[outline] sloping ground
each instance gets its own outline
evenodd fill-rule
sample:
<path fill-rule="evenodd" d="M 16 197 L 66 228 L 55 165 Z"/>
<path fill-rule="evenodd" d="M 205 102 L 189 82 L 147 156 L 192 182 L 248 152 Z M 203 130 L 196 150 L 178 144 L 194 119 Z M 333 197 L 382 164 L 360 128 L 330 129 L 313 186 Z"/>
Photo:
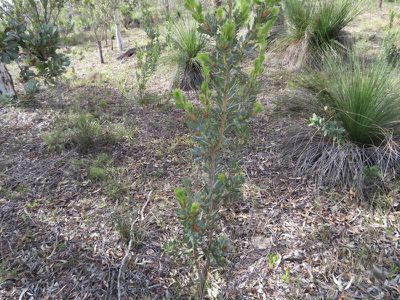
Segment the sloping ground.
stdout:
<path fill-rule="evenodd" d="M 121 94 L 120 79 L 132 72 L 134 61 L 119 63 L 110 55 L 108 64 L 100 66 L 94 63 L 95 49 L 90 49 L 81 60 L 74 59 L 75 74 L 68 84 L 42 91 L 30 104 L 0 107 L 0 299 L 116 299 L 119 290 L 129 299 L 188 299 L 195 287 L 191 285 L 190 266 L 180 244 L 182 230 L 175 217 L 176 206 L 173 193 L 184 177 L 199 179 L 199 169 L 193 162 L 191 151 L 193 144 L 185 126 L 182 114 L 165 100 L 162 104 L 152 107 L 139 107 Z M 210 293 L 221 295 L 225 299 L 398 299 L 400 295 L 400 190 L 395 188 L 389 194 L 376 199 L 376 206 L 356 201 L 350 191 L 325 192 L 294 172 L 290 157 L 281 155 L 290 131 L 304 124 L 309 115 L 302 109 L 295 90 L 288 83 L 290 75 L 271 54 L 263 80 L 263 91 L 260 98 L 266 110 L 254 119 L 251 142 L 243 152 L 242 166 L 246 176 L 242 200 L 227 204 L 221 213 L 221 226 L 232 242 L 233 251 L 224 268 L 215 268 L 211 274 L 212 282 Z M 114 122 L 135 129 L 133 140 L 95 146 L 85 154 L 72 147 L 59 152 L 48 150 L 42 138 L 43 134 L 54 129 L 57 116 L 71 113 L 91 112 L 103 122 Z M 118 170 L 112 181 L 97 181 L 89 176 L 91 166 L 100 153 L 107 153 L 111 160 L 112 169 Z M 121 228 L 130 230 L 132 220 L 134 236 L 129 259 L 120 273 L 120 266 L 127 249 Z M 110 186 L 118 189 L 113 193 L 109 192 Z M 90 64 L 92 71 L 84 71 Z"/>

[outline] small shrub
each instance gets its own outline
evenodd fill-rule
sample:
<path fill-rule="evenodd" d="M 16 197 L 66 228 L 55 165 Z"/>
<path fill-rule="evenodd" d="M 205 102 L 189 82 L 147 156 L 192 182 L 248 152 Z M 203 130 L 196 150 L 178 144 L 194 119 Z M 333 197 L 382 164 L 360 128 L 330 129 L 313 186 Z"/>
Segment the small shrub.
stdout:
<path fill-rule="evenodd" d="M 24 89 L 27 95 L 32 95 L 38 92 L 39 90 L 39 82 L 35 79 L 29 79 L 24 85 Z"/>
<path fill-rule="evenodd" d="M 197 57 L 197 55 L 205 49 L 207 45 L 207 36 L 197 31 L 197 24 L 189 19 L 185 19 L 177 22 L 173 25 L 172 32 L 172 45 L 174 52 L 174 59 L 178 65 L 178 72 L 176 77 L 176 81 L 179 81 L 179 87 L 183 90 L 189 90 L 198 89 L 203 79 L 201 72 L 201 65 Z"/>
<path fill-rule="evenodd" d="M 116 142 L 125 141 L 131 142 L 135 134 L 134 131 L 126 128 L 121 124 L 116 124 L 105 122 L 102 125 L 99 120 L 92 115 L 87 113 L 85 113 L 77 116 L 73 115 L 57 119 L 55 127 L 53 131 L 43 135 L 43 140 L 44 142 L 50 150 L 62 150 L 66 148 L 76 147 L 79 151 L 86 152 L 94 147 Z"/>
<path fill-rule="evenodd" d="M 125 197 L 128 193 L 130 189 L 130 187 L 128 183 L 123 177 L 124 173 L 114 169 L 110 169 L 108 175 L 109 173 L 109 177 L 106 183 L 104 190 L 105 195 L 109 198 L 115 200 L 121 199 Z"/>
<path fill-rule="evenodd" d="M 200 62 L 203 80 L 199 97 L 199 105 L 195 105 L 185 97 L 181 90 L 175 90 L 173 94 L 177 107 L 186 111 L 189 126 L 197 145 L 194 152 L 195 159 L 206 173 L 198 191 L 190 181 L 183 182 L 184 187 L 175 189 L 175 196 L 179 205 L 177 215 L 183 228 L 183 237 L 187 245 L 187 253 L 190 261 L 197 271 L 198 299 L 206 299 L 206 286 L 210 269 L 213 264 L 223 264 L 233 248 L 228 239 L 221 229 L 220 214 L 225 198 L 228 194 L 237 197 L 244 177 L 233 168 L 238 159 L 239 148 L 244 145 L 249 134 L 248 126 L 250 118 L 256 110 L 257 96 L 259 89 L 259 77 L 263 70 L 266 47 L 266 38 L 279 12 L 279 8 L 275 5 L 278 1 L 273 0 L 261 1 L 256 4 L 252 1 L 241 1 L 239 5 L 233 5 L 232 1 L 223 4 L 214 11 L 203 10 L 203 5 L 197 0 L 185 0 L 185 6 L 192 14 L 198 25 L 198 30 L 215 41 L 215 51 L 196 55 Z M 252 66 L 248 74 L 243 73 L 242 69 L 246 56 L 249 52 L 254 54 L 251 60 Z"/>
<path fill-rule="evenodd" d="M 90 179 L 96 181 L 101 181 L 107 178 L 107 173 L 106 169 L 103 168 L 98 166 L 91 166 L 89 170 L 89 174 L 88 174 Z"/>
<path fill-rule="evenodd" d="M 380 169 L 379 167 L 375 165 L 371 165 L 364 168 L 364 172 L 367 184 L 368 183 L 372 183 L 379 179 L 380 177 Z"/>
<path fill-rule="evenodd" d="M 400 61 L 400 32 L 396 31 L 393 29 L 393 25 L 396 15 L 396 14 L 392 9 L 389 14 L 389 24 L 387 32 L 382 45 L 384 56 L 388 63 L 394 66 L 398 65 Z"/>
<path fill-rule="evenodd" d="M 106 153 L 100 153 L 96 158 L 95 163 L 96 165 L 101 166 L 105 166 L 109 164 L 110 160 L 109 155 Z"/>
<path fill-rule="evenodd" d="M 154 74 L 161 51 L 161 47 L 159 39 L 160 34 L 157 26 L 155 26 L 153 18 L 151 14 L 146 5 L 143 5 L 142 11 L 143 25 L 149 41 L 146 46 L 142 47 L 138 47 L 138 50 L 136 54 L 137 61 L 136 78 L 137 85 L 138 91 L 138 95 L 139 103 L 146 104 L 145 97 L 146 99 L 146 86 L 149 79 Z"/>
<path fill-rule="evenodd" d="M 74 128 L 72 130 L 70 135 L 72 142 L 78 146 L 82 150 L 86 151 L 95 144 L 96 139 L 102 134 L 102 128 L 98 120 L 94 118 L 91 114 L 82 114 L 76 119 Z"/>
<path fill-rule="evenodd" d="M 361 1 L 356 2 L 351 0 L 284 0 L 284 11 L 286 23 L 286 29 L 282 41 L 284 45 L 288 46 L 286 53 L 286 59 L 291 65 L 299 66 L 305 63 L 310 63 L 326 50 L 335 49 L 341 51 L 347 48 L 351 42 L 347 34 L 343 30 L 362 10 L 360 5 Z"/>
<path fill-rule="evenodd" d="M 130 240 L 132 240 L 132 249 L 136 248 L 141 244 L 145 237 L 146 233 L 145 229 L 141 226 L 145 226 L 145 224 L 136 224 L 132 218 L 131 214 L 129 214 L 125 211 L 129 211 L 129 209 L 124 210 L 121 208 L 115 212 L 113 216 L 113 221 L 115 228 L 119 235 L 122 241 L 126 245 L 128 245 Z"/>

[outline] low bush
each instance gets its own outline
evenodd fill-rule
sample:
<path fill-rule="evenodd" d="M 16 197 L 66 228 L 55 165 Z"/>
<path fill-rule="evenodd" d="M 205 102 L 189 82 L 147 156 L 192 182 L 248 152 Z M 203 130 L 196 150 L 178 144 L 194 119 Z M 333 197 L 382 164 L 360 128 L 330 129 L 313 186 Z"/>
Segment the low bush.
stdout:
<path fill-rule="evenodd" d="M 43 138 L 44 142 L 50 150 L 62 150 L 66 148 L 71 148 L 75 147 L 82 152 L 87 152 L 92 148 L 101 145 L 123 141 L 131 141 L 134 135 L 133 131 L 126 128 L 121 124 L 116 124 L 105 122 L 101 124 L 99 119 L 88 113 L 86 113 L 79 115 L 72 115 L 65 117 L 57 118 L 54 130 L 51 132 L 44 134 Z"/>

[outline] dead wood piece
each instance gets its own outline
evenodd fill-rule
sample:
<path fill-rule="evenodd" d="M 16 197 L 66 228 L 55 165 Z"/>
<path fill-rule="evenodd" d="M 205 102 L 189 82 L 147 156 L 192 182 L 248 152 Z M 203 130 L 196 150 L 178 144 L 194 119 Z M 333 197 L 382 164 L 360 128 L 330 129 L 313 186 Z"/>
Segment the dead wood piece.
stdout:
<path fill-rule="evenodd" d="M 136 53 L 136 49 L 135 48 L 131 48 L 129 49 L 119 56 L 116 58 L 119 60 L 121 60 L 125 58 L 128 58 L 132 56 Z"/>

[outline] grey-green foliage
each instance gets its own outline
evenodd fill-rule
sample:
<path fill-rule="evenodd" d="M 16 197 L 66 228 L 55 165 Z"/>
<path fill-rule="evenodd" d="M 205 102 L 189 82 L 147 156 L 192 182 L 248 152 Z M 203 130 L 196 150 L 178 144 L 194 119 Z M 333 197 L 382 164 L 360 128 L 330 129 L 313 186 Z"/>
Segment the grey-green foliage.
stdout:
<path fill-rule="evenodd" d="M 158 26 L 154 22 L 153 18 L 150 11 L 149 12 L 148 6 L 143 4 L 142 9 L 142 23 L 147 36 L 149 40 L 147 44 L 143 47 L 139 48 L 136 54 L 137 62 L 136 75 L 136 79 L 138 91 L 138 98 L 139 102 L 143 103 L 147 102 L 146 99 L 146 89 L 147 83 L 156 70 L 157 64 L 161 51 L 161 47 L 159 39 L 160 35 Z"/>
<path fill-rule="evenodd" d="M 238 172 L 233 172 L 231 166 L 236 164 L 240 158 L 240 147 L 245 143 L 249 133 L 248 129 L 249 119 L 257 107 L 256 102 L 259 86 L 258 77 L 262 73 L 266 47 L 266 38 L 280 10 L 274 5 L 279 1 L 268 0 L 255 3 L 251 0 L 235 1 L 230 0 L 215 10 L 206 12 L 198 0 L 186 0 L 185 5 L 197 23 L 199 31 L 215 41 L 215 47 L 209 54 L 201 53 L 196 56 L 201 65 L 203 80 L 199 97 L 200 105 L 195 105 L 188 100 L 179 89 L 173 92 L 177 106 L 186 111 L 189 126 L 197 145 L 194 152 L 197 161 L 202 167 L 206 179 L 200 184 L 203 188 L 199 191 L 193 188 L 191 182 L 185 182 L 184 187 L 176 189 L 175 194 L 179 204 L 178 217 L 184 229 L 184 237 L 198 273 L 197 279 L 199 283 L 199 298 L 204 299 L 209 268 L 214 263 L 222 263 L 232 249 L 229 239 L 221 231 L 219 213 L 224 199 L 237 197 L 244 177 Z M 250 74 L 243 73 L 243 65 L 248 53 L 252 53 Z"/>
<path fill-rule="evenodd" d="M 63 73 L 69 64 L 68 58 L 63 54 L 59 50 L 60 35 L 54 22 L 58 16 L 56 12 L 60 9 L 64 2 L 55 0 L 49 1 L 29 1 L 15 0 L 1 5 L 2 19 L 0 23 L 3 29 L 0 33 L 0 61 L 7 64 L 13 61 L 17 61 L 20 68 L 20 75 L 23 81 L 25 82 L 33 78 L 42 78 L 48 83 L 54 83 L 55 79 Z M 30 20 L 28 23 L 26 19 Z"/>
<path fill-rule="evenodd" d="M 31 95 L 38 92 L 39 90 L 39 82 L 35 79 L 30 79 L 24 84 L 24 88 L 25 92 L 29 95 Z"/>

